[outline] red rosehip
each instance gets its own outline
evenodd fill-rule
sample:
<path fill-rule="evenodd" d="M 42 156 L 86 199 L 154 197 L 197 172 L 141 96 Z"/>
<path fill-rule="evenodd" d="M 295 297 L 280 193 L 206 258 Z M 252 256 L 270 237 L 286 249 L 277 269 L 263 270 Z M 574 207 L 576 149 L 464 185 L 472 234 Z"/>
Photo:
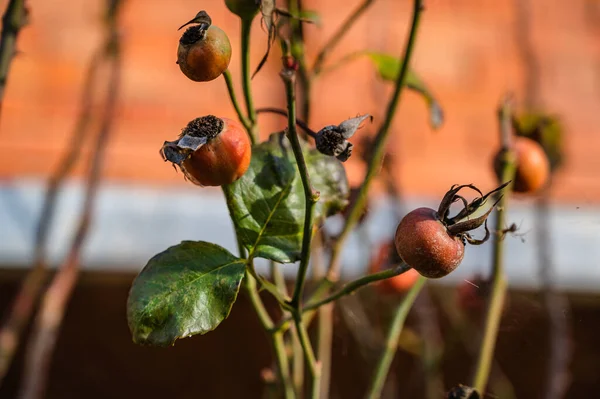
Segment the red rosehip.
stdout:
<path fill-rule="evenodd" d="M 442 277 L 453 271 L 461 262 L 464 256 L 464 245 L 460 238 L 449 234 L 446 227 L 442 222 L 435 210 L 428 208 L 418 208 L 406 215 L 398 225 L 395 236 L 396 249 L 403 260 L 425 277 L 432 278 Z"/>
<path fill-rule="evenodd" d="M 546 153 L 541 145 L 535 141 L 526 137 L 518 136 L 514 138 L 514 148 L 516 168 L 513 187 L 513 191 L 520 193 L 534 193 L 546 184 L 550 175 L 550 163 Z M 494 165 L 496 174 L 500 179 L 503 151 L 503 149 L 496 154 L 494 161 Z"/>
<path fill-rule="evenodd" d="M 201 82 L 213 80 L 220 76 L 228 67 L 231 57 L 231 47 L 229 39 L 225 32 L 218 27 L 211 24 L 211 19 L 205 11 L 200 11 L 195 18 L 183 25 L 180 29 L 189 24 L 197 24 L 188 28 L 180 38 L 177 56 L 177 63 L 184 74 L 190 79 L 197 82 Z"/>
<path fill-rule="evenodd" d="M 187 178 L 195 184 L 202 186 L 217 186 L 229 184 L 240 178 L 247 171 L 251 158 L 251 141 L 243 128 L 237 121 L 226 118 L 220 118 L 210 115 L 194 119 L 183 130 L 178 140 L 171 142 L 165 142 L 161 151 L 163 158 L 179 166 Z"/>
<path fill-rule="evenodd" d="M 468 232 L 484 224 L 492 210 L 493 206 L 482 216 L 470 218 L 486 201 L 490 195 L 504 188 L 509 183 L 506 183 L 485 195 L 478 189 L 471 185 L 453 186 L 443 198 L 437 211 L 429 208 L 419 208 L 412 211 L 405 216 L 398 225 L 394 239 L 396 250 L 404 262 L 413 268 L 420 274 L 428 278 L 440 278 L 452 272 L 461 262 L 464 256 L 464 250 L 467 242 L 476 245 L 483 244 L 489 237 L 489 230 L 485 227 L 486 235 L 482 240 L 473 239 Z M 464 188 L 469 188 L 478 192 L 481 196 L 469 203 L 457 193 Z M 450 205 L 460 200 L 465 207 L 455 216 L 449 218 Z"/>

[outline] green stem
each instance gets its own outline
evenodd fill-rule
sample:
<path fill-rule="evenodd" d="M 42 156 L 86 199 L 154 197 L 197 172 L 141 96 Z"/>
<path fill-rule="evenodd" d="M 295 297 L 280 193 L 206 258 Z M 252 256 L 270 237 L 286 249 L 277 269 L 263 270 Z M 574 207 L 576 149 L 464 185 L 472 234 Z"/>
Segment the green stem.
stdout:
<path fill-rule="evenodd" d="M 339 258 L 344 241 L 357 222 L 364 208 L 369 188 L 372 181 L 379 169 L 383 158 L 385 148 L 385 144 L 401 97 L 402 89 L 404 87 L 415 42 L 420 17 L 424 8 L 421 0 L 414 0 L 412 22 L 410 31 L 403 56 L 400 59 L 402 67 L 396 81 L 393 94 L 388 104 L 385 119 L 376 136 L 373 147 L 373 152 L 368 165 L 366 175 L 362 184 L 356 201 L 352 207 L 347 218 L 342 231 L 332 250 L 328 273 L 328 279 L 336 281 L 338 278 L 340 266 Z"/>
<path fill-rule="evenodd" d="M 253 102 L 251 84 L 250 61 L 250 40 L 251 28 L 253 19 L 241 19 L 241 41 L 242 63 L 242 82 L 248 117 L 250 124 L 250 135 L 254 137 L 253 142 L 256 142 L 257 138 L 256 121 L 257 117 Z"/>
<path fill-rule="evenodd" d="M 309 369 L 312 379 L 312 385 L 311 398 L 318 399 L 320 392 L 320 366 L 317 362 L 305 325 L 303 324 L 301 315 L 298 311 L 293 318 L 295 327 L 298 333 L 299 338 Z"/>
<path fill-rule="evenodd" d="M 271 339 L 271 343 L 275 357 L 277 368 L 278 376 L 283 386 L 286 399 L 295 399 L 295 394 L 293 384 L 290 375 L 289 365 L 285 350 L 285 345 L 283 336 L 284 332 L 274 328 L 274 322 L 266 309 L 257 289 L 257 280 L 251 273 L 254 269 L 251 261 L 249 261 L 245 272 L 244 285 L 252 305 L 256 313 L 263 328 L 268 334 Z M 236 241 L 240 257 L 243 258 L 247 255 L 245 249 L 238 237 L 236 235 Z M 227 200 L 230 196 L 230 186 L 225 184 L 222 189 Z M 227 202 L 229 208 L 229 201 Z"/>
<path fill-rule="evenodd" d="M 292 379 L 291 380 L 288 361 L 285 350 L 285 345 L 282 331 L 275 331 L 273 328 L 274 324 L 263 303 L 257 290 L 257 286 L 256 281 L 249 272 L 246 272 L 244 281 L 246 290 L 250 299 L 252 305 L 255 310 L 260 321 L 265 331 L 269 332 L 277 366 L 278 376 L 283 386 L 286 399 L 291 399 L 295 398 L 295 394 Z"/>
<path fill-rule="evenodd" d="M 290 298 L 286 295 L 282 294 L 275 284 L 264 278 L 257 273 L 254 266 L 254 255 L 252 250 L 247 257 L 246 267 L 248 271 L 260 285 L 262 290 L 263 289 L 270 293 L 274 298 L 280 305 L 284 311 L 290 311 L 294 308 L 290 304 Z"/>
<path fill-rule="evenodd" d="M 292 352 L 292 379 L 296 395 L 299 397 L 303 397 L 304 374 L 304 364 L 303 351 L 296 328 L 290 328 L 290 337 Z M 287 296 L 288 294 L 285 279 L 281 270 L 274 261 L 270 261 L 270 265 L 271 275 L 277 287 L 283 295 Z M 284 311 L 284 317 L 290 317 L 290 312 Z M 286 332 L 282 330 L 281 333 Z"/>
<path fill-rule="evenodd" d="M 287 136 L 291 144 L 299 171 L 303 186 L 305 197 L 305 216 L 300 264 L 290 306 L 301 309 L 300 300 L 303 292 L 310 256 L 310 250 L 312 237 L 314 209 L 320 195 L 314 192 L 311 185 L 308 170 L 297 133 L 296 124 L 295 77 L 293 70 L 283 70 L 281 75 L 285 84 L 288 108 L 288 125 Z"/>
<path fill-rule="evenodd" d="M 296 328 L 291 328 L 290 332 L 292 344 L 292 349 L 293 357 L 292 361 L 293 372 L 292 377 L 295 389 L 298 397 L 303 397 L 304 379 L 304 360 L 303 349 L 300 340 L 299 334 Z"/>
<path fill-rule="evenodd" d="M 374 273 L 364 276 L 345 285 L 339 290 L 327 297 L 315 302 L 310 302 L 302 309 L 305 312 L 317 309 L 322 306 L 337 300 L 342 297 L 350 294 L 362 287 L 370 283 L 390 278 L 401 274 L 411 269 L 411 267 L 404 263 L 392 269 L 388 269 L 380 272 Z"/>
<path fill-rule="evenodd" d="M 315 311 L 321 307 L 330 303 L 344 296 L 349 295 L 365 285 L 390 278 L 401 274 L 411 269 L 408 265 L 403 263 L 395 268 L 386 270 L 361 277 L 345 285 L 339 290 L 327 297 L 320 299 L 332 286 L 332 282 L 326 279 L 322 279 L 320 283 L 312 294 L 306 305 L 302 309 L 304 323 L 308 325 L 314 316 Z M 276 330 L 286 330 L 293 319 L 289 318 L 283 320 L 273 328 Z"/>
<path fill-rule="evenodd" d="M 315 76 L 320 74 L 322 67 L 327 56 L 338 44 L 343 37 L 350 29 L 358 19 L 374 2 L 374 0 L 364 0 L 354 12 L 344 22 L 330 39 L 326 43 L 318 54 L 315 61 L 312 71 Z"/>
<path fill-rule="evenodd" d="M 450 330 L 446 334 L 446 341 L 445 343 L 447 347 L 452 347 L 459 342 L 466 348 L 469 356 L 473 356 L 478 350 L 478 342 L 474 342 L 473 336 L 481 327 L 476 323 L 469 321 L 465 316 L 454 304 L 456 302 L 449 300 L 447 295 L 441 294 L 435 302 L 439 303 L 442 310 L 449 323 Z M 494 390 L 498 397 L 504 399 L 515 399 L 516 395 L 510 381 L 496 360 L 492 365 L 492 371 L 495 375 L 494 382 Z"/>
<path fill-rule="evenodd" d="M 287 117 L 287 111 L 285 110 L 273 107 L 263 107 L 256 110 L 257 114 L 264 113 L 272 113 L 280 115 Z M 318 134 L 310 128 L 306 122 L 301 120 L 297 118 L 295 123 L 306 132 L 310 136 L 314 139 Z"/>
<path fill-rule="evenodd" d="M 315 348 L 317 358 L 320 363 L 321 369 L 321 383 L 320 398 L 330 398 L 333 335 L 333 313 L 334 307 L 332 303 L 319 308 Z M 313 235 L 312 250 L 313 254 L 311 263 L 312 271 L 312 277 L 314 282 L 322 281 L 325 275 L 325 269 L 323 259 L 323 232 L 317 229 Z M 305 325 L 310 326 L 314 312 L 303 312 L 303 321 Z M 327 286 L 323 293 L 328 293 L 329 286 Z M 322 295 L 320 294 L 314 300 L 319 300 Z M 313 291 L 313 298 L 315 294 Z"/>
<path fill-rule="evenodd" d="M 494 357 L 494 352 L 506 293 L 507 285 L 504 273 L 504 253 L 503 238 L 501 234 L 496 233 L 493 250 L 492 285 L 485 322 L 484 333 L 476 366 L 472 386 L 477 389 L 479 393 L 483 394 L 486 387 Z M 508 99 L 501 108 L 499 113 L 500 127 L 504 157 L 501 176 L 502 182 L 513 180 L 515 171 L 514 155 L 511 144 L 511 119 L 510 104 Z M 496 232 L 501 232 L 506 224 L 506 215 L 509 199 L 510 185 L 500 200 L 496 213 Z"/>
<path fill-rule="evenodd" d="M 291 18 L 289 23 L 291 31 L 290 40 L 291 54 L 298 63 L 298 75 L 301 95 L 300 114 L 303 120 L 308 124 L 310 115 L 310 94 L 311 82 L 306 63 L 303 29 L 302 28 L 302 21 L 296 18 Z M 301 0 L 287 0 L 289 14 L 300 16 L 302 12 Z"/>
<path fill-rule="evenodd" d="M 328 304 L 319 308 L 318 313 L 317 352 L 318 360 L 321 365 L 321 383 L 320 398 L 330 398 L 331 378 L 332 352 L 333 336 L 333 314 L 334 308 L 332 304 Z"/>
<path fill-rule="evenodd" d="M 295 75 L 293 70 L 285 69 L 280 73 L 285 85 L 288 110 L 288 126 L 287 135 L 292 147 L 304 189 L 305 199 L 305 217 L 300 264 L 297 274 L 294 290 L 290 304 L 293 309 L 293 318 L 310 372 L 312 379 L 312 398 L 318 398 L 320 387 L 320 373 L 309 338 L 302 320 L 302 306 L 301 299 L 304 288 L 311 250 L 311 245 L 313 226 L 313 215 L 315 206 L 318 199 L 318 193 L 314 192 L 311 185 L 307 166 L 304 157 L 297 132 L 296 125 Z"/>
<path fill-rule="evenodd" d="M 300 81 L 302 93 L 302 119 L 307 123 L 309 123 L 311 114 L 311 101 L 310 101 L 312 93 L 312 80 L 308 73 L 306 69 L 305 63 L 300 63 L 300 67 L 299 70 L 301 79 Z"/>
<path fill-rule="evenodd" d="M 427 279 L 421 276 L 411 288 L 398 307 L 395 314 L 386 339 L 386 346 L 382 355 L 379 360 L 369 389 L 365 398 L 374 399 L 380 398 L 393 358 L 397 351 L 399 337 L 402 331 L 405 321 L 412 306 L 420 291 L 424 285 Z"/>
<path fill-rule="evenodd" d="M 21 29 L 27 22 L 27 11 L 24 0 L 11 0 L 8 4 L 2 20 L 2 31 L 0 41 L 0 107 L 1 107 L 4 95 L 5 88 L 9 72 L 10 66 L 16 52 L 16 43 L 17 37 Z"/>
<path fill-rule="evenodd" d="M 255 278 L 246 270 L 245 279 L 245 287 L 247 291 L 252 304 L 257 314 L 261 323 L 265 329 L 271 329 L 273 326 L 273 321 L 267 311 L 262 300 L 259 295 L 257 288 L 257 283 Z"/>
<path fill-rule="evenodd" d="M 247 117 L 244 114 L 238 101 L 236 96 L 231 73 L 227 68 L 223 73 L 223 74 L 227 87 L 231 102 L 241 123 L 247 131 L 250 138 L 253 144 L 255 138 L 252 133 L 251 123 Z"/>

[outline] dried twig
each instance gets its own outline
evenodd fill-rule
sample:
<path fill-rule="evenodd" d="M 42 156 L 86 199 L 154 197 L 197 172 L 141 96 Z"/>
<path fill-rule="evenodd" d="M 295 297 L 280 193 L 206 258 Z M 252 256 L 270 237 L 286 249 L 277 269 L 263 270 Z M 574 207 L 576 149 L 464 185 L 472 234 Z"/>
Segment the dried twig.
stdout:
<path fill-rule="evenodd" d="M 16 43 L 17 37 L 20 31 L 27 23 L 28 15 L 28 11 L 24 0 L 10 0 L 2 20 L 3 23 L 0 41 L 0 111 L 1 111 L 6 83 L 12 61 L 16 52 Z"/>
<path fill-rule="evenodd" d="M 0 385 L 10 366 L 23 331 L 32 313 L 46 279 L 46 250 L 50 227 L 55 213 L 58 194 L 66 178 L 80 157 L 82 147 L 88 135 L 91 119 L 93 96 L 95 89 L 94 84 L 103 55 L 99 51 L 91 60 L 86 76 L 81 101 L 82 105 L 68 147 L 57 168 L 49 179 L 35 238 L 34 259 L 32 268 L 25 278 L 4 321 L 0 327 Z"/>
<path fill-rule="evenodd" d="M 44 296 L 39 314 L 35 323 L 31 344 L 27 349 L 24 381 L 21 390 L 20 397 L 25 399 L 42 397 L 45 390 L 51 357 L 65 309 L 78 277 L 80 256 L 82 247 L 90 227 L 96 195 L 101 175 L 105 151 L 112 128 L 120 82 L 121 71 L 119 38 L 116 22 L 116 2 L 108 2 L 112 6 L 109 20 L 107 42 L 105 53 L 106 60 L 111 62 L 111 71 L 107 96 L 104 113 L 95 145 L 95 151 L 92 156 L 90 169 L 86 189 L 84 205 L 76 233 L 65 261 L 61 266 Z"/>

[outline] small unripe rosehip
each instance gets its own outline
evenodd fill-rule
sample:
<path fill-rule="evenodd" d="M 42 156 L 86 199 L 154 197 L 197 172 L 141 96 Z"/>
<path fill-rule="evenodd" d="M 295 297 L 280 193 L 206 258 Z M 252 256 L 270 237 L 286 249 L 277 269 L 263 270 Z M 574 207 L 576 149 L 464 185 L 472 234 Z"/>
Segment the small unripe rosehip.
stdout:
<path fill-rule="evenodd" d="M 178 166 L 187 178 L 195 184 L 202 186 L 218 186 L 232 183 L 241 177 L 247 171 L 251 158 L 251 142 L 243 127 L 235 120 L 209 115 L 192 120 L 183 130 L 178 140 L 170 142 L 166 141 L 161 150 L 163 158 Z"/>
<path fill-rule="evenodd" d="M 231 57 L 231 47 L 229 39 L 225 32 L 218 27 L 211 24 L 211 19 L 205 11 L 200 11 L 195 18 L 183 25 L 180 29 L 190 24 L 195 24 L 187 29 L 180 38 L 177 55 L 177 63 L 184 74 L 190 79 L 197 82 L 211 81 L 220 76 L 228 67 Z"/>
<path fill-rule="evenodd" d="M 485 227 L 486 234 L 484 238 L 480 240 L 472 238 L 468 232 L 481 226 L 485 223 L 495 204 L 482 216 L 470 218 L 485 202 L 490 195 L 504 188 L 509 183 L 505 183 L 484 196 L 479 189 L 471 185 L 453 186 L 443 198 L 437 211 L 429 208 L 419 208 L 412 211 L 402 219 L 397 228 L 394 240 L 397 252 L 404 262 L 413 268 L 421 275 L 428 278 L 439 278 L 445 276 L 457 268 L 463 259 L 466 242 L 475 245 L 483 244 L 489 237 L 489 230 Z M 457 193 L 464 187 L 470 188 L 482 195 L 469 203 Z M 465 207 L 455 216 L 449 217 L 450 205 L 460 200 Z"/>
<path fill-rule="evenodd" d="M 547 184 L 550 174 L 550 162 L 544 150 L 540 144 L 533 140 L 526 137 L 516 136 L 514 140 L 515 165 L 516 167 L 514 181 L 512 189 L 518 193 L 533 193 L 537 191 Z M 501 176 L 503 149 L 496 154 L 494 161 L 494 166 L 497 176 Z"/>

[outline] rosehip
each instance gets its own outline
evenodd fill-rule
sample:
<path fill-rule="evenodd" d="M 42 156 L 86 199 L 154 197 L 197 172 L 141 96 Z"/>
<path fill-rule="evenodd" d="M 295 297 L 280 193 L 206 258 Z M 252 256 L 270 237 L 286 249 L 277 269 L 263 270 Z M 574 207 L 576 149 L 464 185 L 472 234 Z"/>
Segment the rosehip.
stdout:
<path fill-rule="evenodd" d="M 483 244 L 489 237 L 489 230 L 485 226 L 486 236 L 480 240 L 472 238 L 468 232 L 479 227 L 485 223 L 495 204 L 484 215 L 474 218 L 468 218 L 482 206 L 491 194 L 504 188 L 509 183 L 505 183 L 484 196 L 479 189 L 471 185 L 453 186 L 443 198 L 437 211 L 429 208 L 419 208 L 412 211 L 405 216 L 398 225 L 394 239 L 397 252 L 404 262 L 413 268 L 420 274 L 429 278 L 440 278 L 452 272 L 461 262 L 464 256 L 464 250 L 467 242 L 476 245 Z M 469 203 L 457 193 L 464 187 L 477 191 L 481 196 Z M 464 208 L 455 216 L 450 219 L 449 215 L 450 205 L 459 200 L 464 204 Z"/>
<path fill-rule="evenodd" d="M 227 68 L 229 64 L 231 56 L 231 46 L 228 38 L 225 32 L 216 26 L 212 25 L 211 19 L 205 11 L 200 11 L 196 17 L 179 28 L 180 29 L 190 24 L 197 24 L 188 28 L 183 34 L 180 39 L 177 55 L 177 63 L 184 74 L 190 79 L 197 82 L 201 82 L 213 80 L 220 76 Z"/>
<path fill-rule="evenodd" d="M 550 163 L 544 150 L 540 144 L 533 140 L 526 137 L 520 137 L 518 136 L 514 138 L 514 148 L 516 167 L 513 187 L 513 191 L 520 193 L 532 193 L 540 189 L 547 183 L 550 173 Z M 496 174 L 499 178 L 501 172 L 503 149 L 496 154 L 494 161 L 494 166 Z"/>
<path fill-rule="evenodd" d="M 251 142 L 243 127 L 235 120 L 209 115 L 192 120 L 183 130 L 178 140 L 171 142 L 166 141 L 161 150 L 162 158 L 180 167 L 187 179 L 200 186 L 217 186 L 229 184 L 240 178 L 247 171 L 251 157 Z"/>
<path fill-rule="evenodd" d="M 437 278 L 445 276 L 455 269 L 461 262 L 464 256 L 464 245 L 459 237 L 449 234 L 446 227 L 435 210 L 428 208 L 418 208 L 405 216 L 397 228 L 395 236 L 396 249 L 405 262 L 427 278 Z"/>

